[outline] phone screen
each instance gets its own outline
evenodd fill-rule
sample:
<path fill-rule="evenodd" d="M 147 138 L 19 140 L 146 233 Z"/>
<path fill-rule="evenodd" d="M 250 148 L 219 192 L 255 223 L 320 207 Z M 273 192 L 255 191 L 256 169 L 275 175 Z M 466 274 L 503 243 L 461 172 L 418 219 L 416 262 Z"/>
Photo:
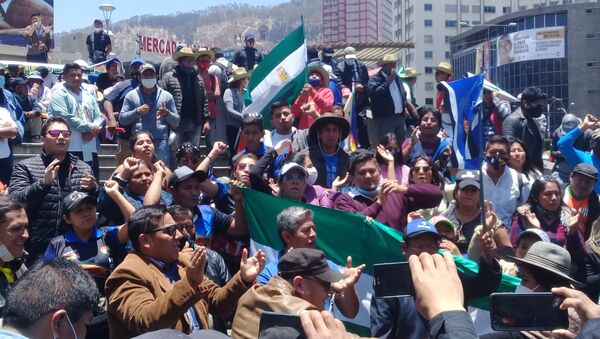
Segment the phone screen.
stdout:
<path fill-rule="evenodd" d="M 410 268 L 408 262 L 399 262 L 395 263 L 374 264 L 374 293 L 376 298 L 385 298 L 411 296 L 415 295 Z"/>
<path fill-rule="evenodd" d="M 274 312 L 265 311 L 261 314 L 261 318 L 259 328 L 259 339 L 262 337 L 266 337 L 266 332 L 273 332 L 268 334 L 270 338 L 280 335 L 285 331 L 287 337 L 292 337 L 292 333 L 297 334 L 296 339 L 307 339 L 299 316 Z"/>
<path fill-rule="evenodd" d="M 491 295 L 490 311 L 492 328 L 497 331 L 520 330 L 544 330 L 565 329 L 569 326 L 567 310 L 561 311 L 559 307 L 563 299 L 550 293 L 532 293 L 528 294 L 510 293 L 495 293 Z"/>

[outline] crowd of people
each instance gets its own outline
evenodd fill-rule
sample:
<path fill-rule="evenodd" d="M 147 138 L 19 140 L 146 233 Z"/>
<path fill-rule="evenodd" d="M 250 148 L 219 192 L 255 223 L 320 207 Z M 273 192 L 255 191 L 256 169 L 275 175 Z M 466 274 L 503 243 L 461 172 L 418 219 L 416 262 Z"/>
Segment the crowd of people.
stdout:
<path fill-rule="evenodd" d="M 505 334 L 486 329 L 484 317 L 470 317 L 464 305 L 497 291 L 503 274 L 519 277 L 523 292 L 551 292 L 564 298 L 561 308 L 570 309 L 570 326 L 552 334 L 585 338 L 600 328 L 600 182 L 600 121 L 593 114 L 565 115 L 552 140 L 551 166 L 544 164 L 546 126 L 540 124 L 547 97 L 537 86 L 523 89 L 516 108 L 487 88 L 477 109 L 482 113 L 486 138 L 480 171 L 455 168 L 452 134 L 448 133 L 448 99 L 439 91 L 435 106 L 419 105 L 412 89 L 419 74 L 411 67 L 399 73 L 396 57 L 386 54 L 371 75 L 352 47 L 345 48 L 341 61 L 333 60 L 333 48 L 308 49 L 308 81 L 293 102 L 271 102 L 268 114 L 244 111 L 244 95 L 253 69 L 264 57 L 254 49 L 254 35 L 245 35 L 246 46 L 229 62 L 219 49 L 181 47 L 158 68 L 140 58 L 130 60 L 128 79 L 119 79 L 111 62 L 96 84 L 89 84 L 86 66 L 76 62 L 65 64 L 58 80 L 44 66 L 24 77 L 14 65 L 7 66 L 0 98 L 0 180 L 4 185 L 0 201 L 0 306 L 4 327 L 0 335 L 17 338 L 125 338 L 147 335 L 168 336 L 168 329 L 207 338 L 230 332 L 233 338 L 267 337 L 269 330 L 259 326 L 264 311 L 299 315 L 307 338 L 345 338 L 354 336 L 328 311 L 334 307 L 347 319 L 355 318 L 362 307 L 356 285 L 367 266 L 348 257 L 346 268 L 333 264 L 317 246 L 318 233 L 330 225 L 315 224 L 313 206 L 355 213 L 404 234 L 397 250 L 410 262 L 415 298 L 370 298 L 370 335 L 388 338 L 475 338 L 503 338 Z M 270 259 L 261 249 L 249 254 L 251 237 L 243 190 L 248 188 L 295 202 L 272 219 L 259 222 L 277 229 L 285 249 Z M 118 142 L 118 166 L 109 178 L 99 178 L 99 143 L 114 135 Z M 41 153 L 14 165 L 12 146 L 24 141 L 42 142 Z M 342 105 L 355 92 L 357 150 L 352 150 L 350 118 Z M 478 263 L 478 273 L 458 272 L 452 255 Z M 435 70 L 437 81 L 453 81 L 452 65 L 442 61 Z M 229 178 L 216 178 L 212 170 L 218 157 L 230 162 Z M 550 337 L 551 332 L 511 332 L 513 338 Z M 203 137 L 210 152 L 203 154 L 200 147 Z M 340 241 L 338 251 L 344 253 L 345 244 Z"/>

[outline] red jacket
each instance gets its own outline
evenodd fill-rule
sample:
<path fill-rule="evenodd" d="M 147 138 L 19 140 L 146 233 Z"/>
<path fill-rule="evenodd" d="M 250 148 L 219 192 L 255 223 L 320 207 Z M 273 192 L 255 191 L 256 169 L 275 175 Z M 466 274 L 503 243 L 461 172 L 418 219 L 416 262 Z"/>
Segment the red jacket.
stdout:
<path fill-rule="evenodd" d="M 292 106 L 292 112 L 295 117 L 299 118 L 299 129 L 307 129 L 311 126 L 315 119 L 311 116 L 304 114 L 301 109 L 301 105 L 308 103 L 313 103 L 318 114 L 322 114 L 330 111 L 333 105 L 334 99 L 333 92 L 327 87 L 318 87 L 315 91 L 308 95 L 307 99 L 301 101 L 301 97 L 298 97 Z"/>

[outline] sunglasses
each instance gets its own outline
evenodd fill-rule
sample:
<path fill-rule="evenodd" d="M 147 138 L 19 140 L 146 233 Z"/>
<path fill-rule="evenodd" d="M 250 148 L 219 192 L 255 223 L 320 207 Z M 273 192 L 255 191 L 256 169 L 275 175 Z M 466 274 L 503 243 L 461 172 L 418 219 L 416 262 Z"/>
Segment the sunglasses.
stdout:
<path fill-rule="evenodd" d="M 183 224 L 175 224 L 167 226 L 145 233 L 148 234 L 157 232 L 161 232 L 172 237 L 175 236 L 177 231 L 181 232 L 183 228 Z"/>
<path fill-rule="evenodd" d="M 55 138 L 59 137 L 60 134 L 61 136 L 61 133 L 64 138 L 69 138 L 71 135 L 71 131 L 67 130 L 51 130 L 46 132 L 52 137 Z"/>
<path fill-rule="evenodd" d="M 318 283 L 325 289 L 325 291 L 329 292 L 331 289 L 331 283 L 323 281 L 319 279 L 315 278 L 304 277 L 304 279 L 305 279 L 317 282 Z"/>
<path fill-rule="evenodd" d="M 304 181 L 306 178 L 305 174 L 301 173 L 296 175 L 287 173 L 289 174 L 285 174 L 283 177 L 284 180 L 289 181 L 297 179 L 297 180 Z"/>
<path fill-rule="evenodd" d="M 246 170 L 244 169 L 252 170 L 255 165 L 256 164 L 244 163 L 239 163 L 237 167 L 238 170 Z"/>
<path fill-rule="evenodd" d="M 415 166 L 413 168 L 415 172 L 424 172 L 426 173 L 431 172 L 431 166 Z"/>

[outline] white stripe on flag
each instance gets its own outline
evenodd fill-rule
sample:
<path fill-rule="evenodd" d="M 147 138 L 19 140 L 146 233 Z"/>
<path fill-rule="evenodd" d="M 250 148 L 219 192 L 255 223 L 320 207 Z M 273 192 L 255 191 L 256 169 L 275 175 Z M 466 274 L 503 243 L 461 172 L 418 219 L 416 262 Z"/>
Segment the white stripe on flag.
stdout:
<path fill-rule="evenodd" d="M 448 91 L 448 97 L 450 104 L 450 111 L 452 114 L 454 124 L 452 132 L 453 146 L 454 152 L 457 160 L 458 168 L 464 168 L 464 160 L 462 152 L 458 150 L 465 149 L 460 147 L 459 148 L 458 133 L 458 128 L 464 128 L 464 121 L 458 121 L 458 111 L 455 92 L 451 86 L 447 82 L 442 82 L 442 84 Z M 464 143 L 464 140 L 459 141 Z"/>
<path fill-rule="evenodd" d="M 250 94 L 253 102 L 248 106 L 244 108 L 244 113 L 249 112 L 261 112 L 276 96 L 282 88 L 291 82 L 303 72 L 306 67 L 306 42 L 289 55 L 279 64 L 254 88 Z M 280 79 L 283 73 L 287 78 L 284 80 Z"/>

